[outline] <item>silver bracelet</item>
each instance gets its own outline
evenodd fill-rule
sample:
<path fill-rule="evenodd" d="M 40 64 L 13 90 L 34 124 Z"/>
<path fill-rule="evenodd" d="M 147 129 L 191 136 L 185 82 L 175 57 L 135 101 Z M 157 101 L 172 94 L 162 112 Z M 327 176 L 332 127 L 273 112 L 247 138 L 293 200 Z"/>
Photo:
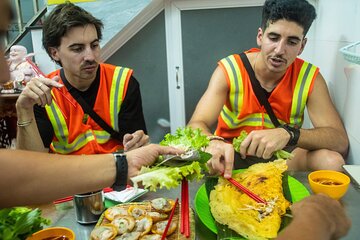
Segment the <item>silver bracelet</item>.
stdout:
<path fill-rule="evenodd" d="M 33 119 L 31 119 L 27 121 L 23 121 L 21 122 L 17 121 L 17 126 L 20 127 L 25 127 L 31 124 Z"/>
<path fill-rule="evenodd" d="M 219 140 L 225 142 L 227 141 L 223 138 L 224 137 L 213 135 L 207 137 L 209 141 L 215 140 Z"/>

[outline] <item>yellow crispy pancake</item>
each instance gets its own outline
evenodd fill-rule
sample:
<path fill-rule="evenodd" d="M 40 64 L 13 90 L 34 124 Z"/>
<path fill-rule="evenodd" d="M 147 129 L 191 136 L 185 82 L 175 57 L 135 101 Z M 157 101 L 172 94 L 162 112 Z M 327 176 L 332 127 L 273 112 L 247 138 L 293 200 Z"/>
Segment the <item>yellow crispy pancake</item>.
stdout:
<path fill-rule="evenodd" d="M 273 162 L 254 164 L 243 172 L 233 175 L 234 179 L 268 202 L 267 206 L 256 202 L 223 178 L 220 178 L 218 183 L 210 194 L 210 206 L 211 212 L 217 222 L 226 225 L 241 235 L 249 239 L 258 240 L 276 238 L 281 222 L 281 216 L 285 214 L 286 210 L 290 204 L 283 196 L 282 181 L 282 173 L 287 169 L 286 160 L 277 160 Z"/>

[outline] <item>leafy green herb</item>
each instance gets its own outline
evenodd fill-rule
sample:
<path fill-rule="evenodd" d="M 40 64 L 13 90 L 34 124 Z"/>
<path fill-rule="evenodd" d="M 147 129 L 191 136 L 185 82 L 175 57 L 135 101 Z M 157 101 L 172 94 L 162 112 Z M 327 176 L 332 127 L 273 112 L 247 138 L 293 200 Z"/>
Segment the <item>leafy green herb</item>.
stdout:
<path fill-rule="evenodd" d="M 154 191 L 158 188 L 162 188 L 164 187 L 168 189 L 177 187 L 181 183 L 181 179 L 185 178 L 190 181 L 196 179 L 200 179 L 203 177 L 202 170 L 207 170 L 206 163 L 212 156 L 211 154 L 201 151 L 210 144 L 207 136 L 202 133 L 201 129 L 193 129 L 189 127 L 177 128 L 175 135 L 169 134 L 165 135 L 164 140 L 160 142 L 160 145 L 166 146 L 170 146 L 182 149 L 185 151 L 196 150 L 199 152 L 200 156 L 199 160 L 189 161 L 186 165 L 180 166 L 162 166 L 164 165 L 156 166 L 156 165 L 148 167 L 142 167 L 138 176 L 131 178 L 132 181 L 136 187 L 141 182 L 144 187 Z M 157 163 L 162 162 L 161 156 Z"/>
<path fill-rule="evenodd" d="M 25 207 L 15 207 L 13 208 L 6 208 L 0 210 L 0 239 L 5 240 L 18 240 L 25 239 L 33 233 L 38 231 L 42 229 L 44 225 L 50 225 L 50 220 L 41 217 L 41 210 L 37 209 L 32 209 Z"/>
<path fill-rule="evenodd" d="M 241 144 L 247 136 L 247 132 L 243 130 L 240 134 L 239 137 L 233 139 L 233 145 L 234 149 L 236 152 L 240 152 L 240 146 Z M 294 155 L 284 150 L 278 150 L 273 153 L 273 154 L 276 158 L 277 159 L 291 159 L 293 156 Z"/>

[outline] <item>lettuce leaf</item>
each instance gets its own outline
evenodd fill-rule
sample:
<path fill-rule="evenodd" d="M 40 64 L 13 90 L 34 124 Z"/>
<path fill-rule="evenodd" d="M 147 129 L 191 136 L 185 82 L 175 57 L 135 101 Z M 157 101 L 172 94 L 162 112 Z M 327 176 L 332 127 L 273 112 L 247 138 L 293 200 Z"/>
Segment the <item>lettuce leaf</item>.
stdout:
<path fill-rule="evenodd" d="M 170 134 L 166 134 L 164 138 L 160 143 L 160 145 L 173 147 L 183 149 L 184 151 L 197 150 L 201 156 L 199 160 L 188 161 L 187 165 L 181 166 L 172 166 L 172 167 L 160 165 L 159 167 L 155 165 L 164 159 L 160 156 L 157 162 L 154 166 L 144 167 L 140 170 L 139 175 L 132 178 L 131 179 L 135 187 L 142 182 L 143 187 L 155 192 L 157 188 L 166 188 L 168 189 L 177 187 L 181 182 L 183 178 L 185 178 L 190 181 L 195 179 L 199 180 L 203 177 L 202 170 L 208 171 L 206 163 L 212 156 L 212 155 L 203 151 L 209 144 L 207 136 L 202 133 L 201 129 L 193 129 L 189 127 L 182 128 L 178 128 L 174 135 Z"/>
<path fill-rule="evenodd" d="M 143 187 L 152 191 L 156 191 L 157 188 L 164 188 L 164 187 L 168 189 L 177 187 L 181 182 L 183 178 L 185 178 L 190 181 L 195 179 L 199 180 L 204 176 L 201 172 L 202 168 L 200 162 L 195 161 L 188 165 L 177 167 L 162 167 L 164 166 L 156 167 L 142 167 L 138 176 L 131 178 L 131 180 L 134 184 L 134 187 L 138 187 L 138 183 L 142 182 Z"/>
<path fill-rule="evenodd" d="M 190 127 L 186 127 L 182 128 L 178 128 L 173 136 L 171 133 L 166 134 L 164 138 L 165 139 L 160 142 L 160 145 L 166 146 L 170 146 L 182 149 L 185 151 L 192 150 L 190 149 L 197 150 L 202 150 L 209 145 L 209 140 L 206 135 L 202 133 L 201 129 L 193 129 Z"/>
<path fill-rule="evenodd" d="M 41 217 L 41 210 L 37 209 L 32 209 L 25 207 L 15 207 L 13 208 L 6 208 L 0 210 L 0 239 L 5 240 L 17 240 L 26 239 L 29 235 L 42 229 L 44 225 L 50 225 L 50 220 Z"/>
<path fill-rule="evenodd" d="M 247 136 L 248 135 L 246 131 L 243 130 L 238 137 L 233 139 L 233 145 L 234 149 L 236 152 L 240 152 L 240 146 L 241 144 Z M 278 150 L 273 153 L 273 154 L 276 158 L 277 159 L 291 159 L 293 156 L 294 155 L 284 150 Z"/>

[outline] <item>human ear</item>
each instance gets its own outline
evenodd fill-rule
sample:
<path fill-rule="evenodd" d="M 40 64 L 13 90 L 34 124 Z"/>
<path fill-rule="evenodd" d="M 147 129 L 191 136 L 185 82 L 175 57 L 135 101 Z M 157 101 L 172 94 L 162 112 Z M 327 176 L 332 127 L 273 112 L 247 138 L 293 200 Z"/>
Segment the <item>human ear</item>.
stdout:
<path fill-rule="evenodd" d="M 58 49 L 54 47 L 49 47 L 49 52 L 51 57 L 54 61 L 58 61 L 60 60 L 58 56 Z"/>
<path fill-rule="evenodd" d="M 263 35 L 263 32 L 261 27 L 258 28 L 257 37 L 257 44 L 260 48 L 261 47 Z"/>
<path fill-rule="evenodd" d="M 301 43 L 301 47 L 298 54 L 299 56 L 303 51 L 307 42 L 307 38 L 304 37 L 304 38 Z"/>

